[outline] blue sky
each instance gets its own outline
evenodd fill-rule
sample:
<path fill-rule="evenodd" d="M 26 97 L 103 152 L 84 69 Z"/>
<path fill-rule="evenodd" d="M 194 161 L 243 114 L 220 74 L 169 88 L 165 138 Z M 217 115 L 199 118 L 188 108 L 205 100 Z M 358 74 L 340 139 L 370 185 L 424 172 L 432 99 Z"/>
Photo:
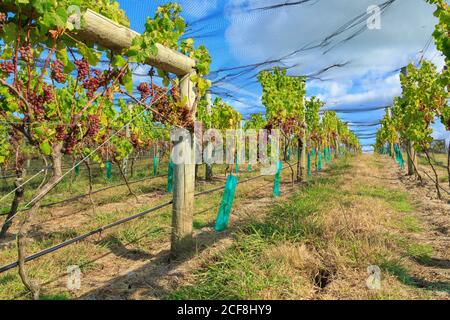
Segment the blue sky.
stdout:
<path fill-rule="evenodd" d="M 440 69 L 443 65 L 443 58 L 434 45 L 431 36 L 436 21 L 432 14 L 434 9 L 423 0 L 396 0 L 381 14 L 381 30 L 370 30 L 366 29 L 367 8 L 372 5 L 380 5 L 387 0 L 312 0 L 302 4 L 290 5 L 270 10 L 259 9 L 281 3 L 293 3 L 299 1 L 270 0 L 180 0 L 184 11 L 183 16 L 190 27 L 189 31 L 196 41 L 207 46 L 213 58 L 211 79 L 214 83 L 213 92 L 221 96 L 245 115 L 265 111 L 260 102 L 261 89 L 254 77 L 258 71 L 277 65 L 289 68 L 288 73 L 295 76 L 304 75 L 314 76 L 320 71 L 336 64 L 342 66 L 332 68 L 316 77 L 309 77 L 307 84 L 307 96 L 317 95 L 327 103 L 326 108 L 348 111 L 339 114 L 342 119 L 352 123 L 352 129 L 365 136 L 374 134 L 378 127 L 370 125 L 379 121 L 384 113 L 383 109 L 360 112 L 356 110 L 389 106 L 394 97 L 401 94 L 399 79 L 399 69 L 410 62 L 417 63 L 422 57 L 433 61 Z M 142 32 L 147 15 L 152 17 L 157 6 L 168 1 L 158 0 L 118 0 L 130 19 L 132 29 Z M 336 30 L 359 16 L 359 23 L 337 35 L 332 36 Z M 444 138 L 448 136 L 441 125 L 435 124 L 435 138 Z M 363 145 L 374 144 L 374 138 L 360 139 Z M 251 64 L 261 64 L 253 68 L 234 69 Z M 282 62 L 272 63 L 266 62 L 283 58 Z M 352 37 L 360 28 L 362 33 Z M 328 36 L 329 42 L 323 42 Z"/>

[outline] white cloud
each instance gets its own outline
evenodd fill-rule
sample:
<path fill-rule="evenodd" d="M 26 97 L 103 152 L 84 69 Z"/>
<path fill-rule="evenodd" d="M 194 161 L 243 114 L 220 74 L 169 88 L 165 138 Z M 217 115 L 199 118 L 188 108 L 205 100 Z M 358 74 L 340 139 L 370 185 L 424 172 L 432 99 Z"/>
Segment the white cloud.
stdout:
<path fill-rule="evenodd" d="M 345 68 L 337 68 L 329 71 L 322 77 L 332 79 L 328 82 L 313 81 L 308 84 L 308 95 L 316 94 L 330 103 L 341 104 L 391 103 L 394 96 L 400 94 L 400 85 L 397 72 L 386 77 L 386 74 L 420 58 L 422 50 L 432 34 L 436 20 L 433 16 L 433 7 L 422 0 L 397 0 L 382 17 L 382 30 L 367 30 L 357 37 L 323 55 L 323 50 L 311 50 L 295 57 L 289 61 L 300 66 L 289 72 L 297 74 L 306 74 L 313 73 L 335 63 L 350 62 Z M 254 8 L 283 2 L 279 0 L 230 0 L 229 5 L 234 9 L 229 12 L 230 27 L 226 30 L 226 39 L 236 59 L 243 63 L 251 63 L 285 55 L 306 44 L 314 43 L 323 39 L 352 18 L 366 11 L 367 7 L 374 4 L 374 0 L 320 0 L 307 4 L 266 11 L 255 11 L 251 14 L 240 14 L 237 8 L 241 6 Z M 432 43 L 425 56 L 442 67 L 443 61 Z"/>

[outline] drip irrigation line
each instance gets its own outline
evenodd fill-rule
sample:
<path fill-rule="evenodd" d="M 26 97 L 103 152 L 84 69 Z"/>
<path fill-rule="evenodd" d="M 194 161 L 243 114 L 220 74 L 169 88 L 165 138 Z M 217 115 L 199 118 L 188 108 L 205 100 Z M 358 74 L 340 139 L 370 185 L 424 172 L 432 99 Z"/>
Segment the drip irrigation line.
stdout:
<path fill-rule="evenodd" d="M 22 184 L 17 187 L 7 194 L 0 199 L 0 202 L 13 193 L 17 190 L 21 188 L 32 180 L 36 177 L 41 174 L 46 170 L 43 169 L 37 173 L 33 176 L 27 180 Z"/>
<path fill-rule="evenodd" d="M 101 233 L 104 231 L 131 221 L 147 215 L 151 213 L 159 210 L 169 206 L 173 204 L 173 199 L 164 203 L 147 210 L 141 212 L 131 216 L 106 225 L 95 229 L 89 232 L 71 239 L 65 241 L 59 244 L 43 250 L 39 252 L 29 256 L 25 258 L 25 262 L 28 262 L 49 254 L 68 246 L 79 242 L 94 235 Z M 4 266 L 0 267 L 0 274 L 7 271 L 18 266 L 18 261 L 16 261 L 11 263 Z M 204 195 L 223 190 L 223 186 L 219 187 L 221 188 L 216 188 L 196 193 L 194 197 Z M 243 181 L 240 184 L 246 183 L 250 181 L 260 178 L 265 176 L 261 175 L 256 177 L 250 178 Z M 282 169 L 287 169 L 288 167 Z"/>
<path fill-rule="evenodd" d="M 156 211 L 166 207 L 172 204 L 173 200 L 167 202 L 147 210 L 104 226 L 96 229 L 89 232 L 46 249 L 25 258 L 25 262 L 28 262 L 49 254 L 59 250 L 70 245 L 77 243 L 83 240 L 96 234 L 102 233 L 104 231 L 144 216 L 148 214 Z M 0 267 L 0 274 L 11 269 L 18 266 L 18 261 L 13 262 L 13 263 Z"/>
<path fill-rule="evenodd" d="M 47 204 L 42 205 L 41 208 L 47 208 L 62 204 L 68 203 L 96 194 L 112 189 L 127 185 L 126 184 L 126 183 L 120 183 L 122 184 L 118 184 L 106 187 L 96 190 L 89 194 L 89 193 L 84 194 L 61 200 Z M 144 181 L 153 180 L 160 178 L 166 177 L 169 175 L 165 174 L 163 175 L 155 176 L 143 178 L 138 180 L 130 181 L 128 183 L 130 185 L 142 182 Z M 19 212 L 23 212 L 31 210 L 28 208 L 23 208 L 19 210 Z M 0 216 L 5 215 L 7 215 L 7 213 L 3 214 L 0 214 Z"/>
<path fill-rule="evenodd" d="M 52 207 L 56 205 L 74 201 L 88 196 L 91 195 L 97 194 L 102 192 L 105 191 L 116 188 L 127 185 L 125 183 L 115 185 L 106 187 L 96 190 L 89 194 L 89 193 L 76 196 L 70 198 L 55 202 L 43 205 L 40 207 L 45 208 Z M 144 181 L 153 180 L 160 178 L 167 177 L 167 174 L 162 175 L 143 178 L 138 180 L 130 181 L 127 183 L 130 185 L 142 182 Z M 24 210 L 28 210 L 30 209 L 26 209 Z"/>
<path fill-rule="evenodd" d="M 147 156 L 133 157 L 127 158 L 127 160 L 152 160 L 153 155 L 145 155 Z M 49 170 L 53 168 L 53 167 L 54 166 L 50 165 L 46 167 L 42 167 L 41 169 L 33 168 L 23 168 L 28 172 L 32 172 L 36 170 Z M 101 163 L 95 162 L 94 162 L 89 165 L 93 166 L 97 166 L 101 165 Z M 69 165 L 65 167 L 63 165 L 62 170 L 66 170 L 71 168 L 71 166 Z M 15 169 L 6 169 L 8 170 L 4 170 L 3 172 L 15 171 Z M 17 175 L 13 175 L 9 176 L 6 176 L 7 178 L 12 177 L 17 177 Z M 85 168 L 84 167 L 80 167 L 80 170 L 85 170 Z M 0 179 L 3 178 L 5 177 L 0 177 Z"/>

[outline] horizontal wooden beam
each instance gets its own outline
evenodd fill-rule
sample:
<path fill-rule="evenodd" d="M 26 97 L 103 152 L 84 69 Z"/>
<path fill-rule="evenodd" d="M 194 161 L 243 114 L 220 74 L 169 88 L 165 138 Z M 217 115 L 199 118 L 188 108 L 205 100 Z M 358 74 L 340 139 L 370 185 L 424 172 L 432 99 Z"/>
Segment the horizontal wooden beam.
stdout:
<path fill-rule="evenodd" d="M 89 9 L 83 15 L 84 23 L 82 29 L 74 33 L 75 38 L 81 41 L 94 43 L 108 49 L 119 52 L 130 47 L 134 38 L 141 34 L 117 23 Z M 158 52 L 156 56 L 150 59 L 146 63 L 164 71 L 174 74 L 181 77 L 191 73 L 195 71 L 196 61 L 176 51 L 158 44 L 157 45 Z M 8 11 L 15 11 L 15 7 L 10 4 L 5 4 L 0 2 L 0 9 Z M 26 15 L 34 16 L 36 15 L 30 12 Z"/>
<path fill-rule="evenodd" d="M 114 51 L 119 52 L 130 47 L 134 38 L 140 35 L 140 34 L 109 19 L 89 9 L 83 15 L 85 23 L 82 30 L 76 32 L 76 37 L 82 41 L 89 41 L 97 44 L 103 47 Z M 192 59 L 176 51 L 163 46 L 157 43 L 158 54 L 153 58 L 149 59 L 148 64 L 165 71 L 181 76 L 192 73 L 195 68 L 195 60 Z"/>

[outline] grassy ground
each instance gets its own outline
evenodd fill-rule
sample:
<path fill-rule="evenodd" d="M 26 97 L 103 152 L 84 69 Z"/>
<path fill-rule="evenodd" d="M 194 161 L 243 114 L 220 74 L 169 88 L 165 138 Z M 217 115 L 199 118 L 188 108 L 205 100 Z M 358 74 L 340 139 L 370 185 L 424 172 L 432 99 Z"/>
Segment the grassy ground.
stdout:
<path fill-rule="evenodd" d="M 47 195 L 43 201 L 43 205 L 63 200 L 72 197 L 88 193 L 89 189 L 89 182 L 86 167 L 82 165 L 78 176 L 75 176 L 74 172 L 66 175 L 57 187 L 56 187 Z M 93 181 L 93 191 L 116 185 L 125 183 L 116 164 L 112 169 L 112 180 L 106 180 L 106 168 L 102 167 L 97 164 L 92 164 L 91 169 Z M 152 159 L 148 158 L 135 160 L 133 176 L 128 173 L 127 177 L 129 181 L 133 181 L 146 178 L 150 178 L 154 175 L 153 168 Z M 13 190 L 15 189 L 13 177 L 9 179 L 0 179 L 0 198 L 3 198 L 0 202 L 0 213 L 7 213 L 10 208 L 10 204 L 14 196 Z M 35 197 L 36 190 L 43 180 L 44 175 L 40 174 L 26 184 L 23 205 Z M 167 161 L 163 161 L 159 164 L 158 175 L 163 175 L 167 173 Z M 34 169 L 30 169 L 30 171 L 23 180 L 26 181 L 35 175 L 38 170 Z M 44 164 L 35 164 L 34 167 L 41 168 Z M 143 184 L 132 184 L 138 186 Z M 127 187 L 122 187 L 123 191 Z M 67 172 L 67 168 L 63 172 Z M 109 199 L 104 200 L 109 202 Z"/>
<path fill-rule="evenodd" d="M 409 195 L 397 185 L 389 185 L 389 175 L 383 169 L 386 165 L 386 159 L 363 156 L 356 161 L 344 160 L 335 164 L 331 175 L 314 180 L 287 201 L 272 208 L 264 218 L 254 220 L 236 233 L 236 242 L 232 247 L 216 255 L 197 272 L 191 283 L 169 293 L 165 298 L 174 299 L 420 299 L 449 298 L 450 289 L 449 274 L 445 268 L 430 271 L 435 254 L 443 255 L 440 260 L 449 262 L 448 251 L 434 252 L 434 248 L 427 240 L 417 241 L 417 236 L 424 236 L 427 228 L 414 214 L 418 206 Z M 380 290 L 369 290 L 366 285 L 367 268 L 372 265 L 378 265 L 382 271 L 382 286 Z"/>
<path fill-rule="evenodd" d="M 102 280 L 108 279 L 109 274 L 105 269 L 113 272 L 121 262 L 124 268 L 140 265 L 150 258 L 153 251 L 168 247 L 171 228 L 171 208 L 170 206 L 155 213 L 131 222 L 50 255 L 28 264 L 30 276 L 43 284 L 44 298 L 70 298 L 78 296 L 66 290 L 64 280 L 67 267 L 73 265 L 79 265 L 86 279 L 91 275 L 106 274 Z M 167 177 L 132 185 L 138 196 L 138 200 L 129 196 L 126 187 L 115 188 L 93 196 L 95 207 L 86 199 L 50 208 L 44 208 L 34 217 L 27 252 L 31 254 L 94 229 L 171 200 L 171 194 L 165 192 Z M 216 216 L 221 197 L 221 191 L 195 199 L 194 229 L 199 230 L 213 224 Z M 0 299 L 27 298 L 26 292 L 15 269 L 0 275 Z M 0 264 L 4 265 L 17 259 L 17 252 L 14 236 L 17 226 L 13 226 L 7 240 L 0 243 Z M 250 192 L 255 188 L 273 185 L 273 176 L 256 180 L 252 183 L 240 186 L 236 199 L 236 205 Z M 215 169 L 216 178 L 212 184 L 199 180 L 196 187 L 197 192 L 224 185 L 224 170 L 218 165 Z M 238 179 L 242 180 L 258 175 L 260 171 L 246 172 L 243 167 Z M 283 181 L 287 181 L 290 175 L 287 170 L 283 172 Z M 204 176 L 204 168 L 200 168 L 199 176 Z"/>
<path fill-rule="evenodd" d="M 448 233 L 444 219 L 449 220 L 450 206 L 440 202 L 429 201 L 426 196 L 400 181 L 397 166 L 389 158 L 366 155 L 355 158 L 345 158 L 335 161 L 334 165 L 311 178 L 308 183 L 291 188 L 289 168 L 282 173 L 282 196 L 279 200 L 272 197 L 273 176 L 238 186 L 229 231 L 222 233 L 214 233 L 213 226 L 221 196 L 221 192 L 196 199 L 194 221 L 197 250 L 193 254 L 168 263 L 171 214 L 170 207 L 30 263 L 28 273 L 42 284 L 45 299 L 85 298 L 90 299 L 362 299 L 448 299 L 450 287 Z M 29 251 L 34 252 L 99 226 L 119 219 L 168 200 L 171 196 L 157 190 L 166 184 L 164 179 L 145 183 L 139 187 L 151 193 L 140 193 L 139 200 L 112 192 L 94 199 L 98 203 L 95 212 L 87 201 L 45 210 L 37 216 Z M 0 299 L 28 298 L 15 269 L 0 275 Z M 65 270 L 70 265 L 80 265 L 83 274 L 81 290 L 69 292 L 65 286 Z M 381 267 L 381 290 L 367 289 L 368 266 Z M 13 239 L 0 250 L 0 265 L 17 259 Z M 223 172 L 216 172 L 221 178 L 211 184 L 199 181 L 196 190 L 203 190 L 224 184 Z M 241 173 L 240 180 L 255 174 Z"/>

